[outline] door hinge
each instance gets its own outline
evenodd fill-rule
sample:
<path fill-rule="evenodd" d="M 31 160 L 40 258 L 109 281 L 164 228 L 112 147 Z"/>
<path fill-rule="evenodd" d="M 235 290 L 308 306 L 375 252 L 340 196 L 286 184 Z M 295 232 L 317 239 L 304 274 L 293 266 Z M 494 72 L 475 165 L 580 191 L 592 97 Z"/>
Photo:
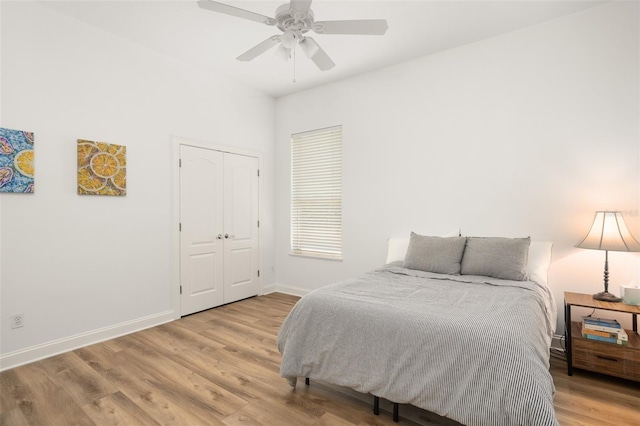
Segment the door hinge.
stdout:
<path fill-rule="evenodd" d="M 257 271 L 257 276 L 260 277 L 260 270 Z"/>
<path fill-rule="evenodd" d="M 179 167 L 183 166 L 182 165 L 182 161 L 180 157 L 179 162 Z"/>
<path fill-rule="evenodd" d="M 182 287 L 180 284 L 180 294 L 182 294 Z"/>
<path fill-rule="evenodd" d="M 179 223 L 179 232 L 181 232 L 182 228 L 181 223 Z"/>
<path fill-rule="evenodd" d="M 257 223 L 257 227 L 260 227 L 260 222 L 258 219 Z"/>
<path fill-rule="evenodd" d="M 260 175 L 260 171 L 261 170 L 257 169 L 257 174 L 258 178 Z"/>

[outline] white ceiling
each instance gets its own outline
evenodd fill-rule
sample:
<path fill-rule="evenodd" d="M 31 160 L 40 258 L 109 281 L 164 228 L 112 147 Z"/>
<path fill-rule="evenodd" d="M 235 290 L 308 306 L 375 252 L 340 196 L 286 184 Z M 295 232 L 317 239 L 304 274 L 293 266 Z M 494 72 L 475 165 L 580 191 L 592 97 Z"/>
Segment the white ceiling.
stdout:
<path fill-rule="evenodd" d="M 297 83 L 293 82 L 294 64 L 292 60 L 285 62 L 269 51 L 250 62 L 239 62 L 235 58 L 253 46 L 279 32 L 278 28 L 202 9 L 193 1 L 182 0 L 168 1 L 143 1 L 49 1 L 42 3 L 51 9 L 140 44 L 161 53 L 209 70 L 213 73 L 234 79 L 274 97 L 278 97 L 444 50 L 502 34 L 595 6 L 604 1 L 560 0 L 463 1 L 453 0 L 374 1 L 368 0 L 315 0 L 311 6 L 317 20 L 374 19 L 385 18 L 390 28 L 384 36 L 330 35 L 314 34 L 314 38 L 337 65 L 332 70 L 322 72 L 299 51 L 294 66 Z M 264 15 L 273 17 L 276 8 L 287 1 L 235 1 L 222 2 Z"/>

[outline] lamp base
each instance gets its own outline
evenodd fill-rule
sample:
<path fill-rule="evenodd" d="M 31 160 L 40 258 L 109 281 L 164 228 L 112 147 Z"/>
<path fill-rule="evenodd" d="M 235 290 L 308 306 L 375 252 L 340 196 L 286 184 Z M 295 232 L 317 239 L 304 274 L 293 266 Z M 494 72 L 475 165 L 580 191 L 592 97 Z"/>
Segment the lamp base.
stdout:
<path fill-rule="evenodd" d="M 617 297 L 613 294 L 606 291 L 605 292 L 601 292 L 593 295 L 593 299 L 602 301 L 611 302 L 621 302 L 622 300 L 623 299 Z"/>

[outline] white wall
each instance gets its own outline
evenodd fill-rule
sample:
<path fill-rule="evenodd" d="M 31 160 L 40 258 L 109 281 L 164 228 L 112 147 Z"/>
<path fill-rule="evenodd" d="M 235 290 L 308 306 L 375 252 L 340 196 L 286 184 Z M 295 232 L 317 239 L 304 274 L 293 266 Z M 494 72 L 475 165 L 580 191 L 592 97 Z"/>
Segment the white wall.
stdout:
<path fill-rule="evenodd" d="M 2 225 L 1 227 L 2 219 L 2 197 L 0 197 L 0 297 L 2 290 L 2 264 L 2 243 L 1 245 L 2 237 Z M 2 32 L 0 27 L 0 127 L 2 122 L 2 104 L 1 100 L 2 96 Z M 0 322 L 2 322 L 3 314 L 0 300 Z M 2 8 L 0 4 L 0 25 L 2 21 Z M 1 352 L 1 345 L 0 347 L 0 354 Z"/>
<path fill-rule="evenodd" d="M 176 288 L 171 279 L 172 250 L 171 135 L 259 152 L 263 159 L 262 245 L 265 265 L 274 265 L 274 193 L 273 189 L 275 100 L 243 86 L 190 67 L 125 40 L 59 14 L 36 2 L 1 2 L 2 66 L 2 126 L 36 132 L 36 183 L 34 195 L 2 194 L 1 217 L 1 359 L 3 368 L 76 345 L 174 318 L 172 301 Z M 125 197 L 76 196 L 76 140 L 80 138 L 119 144 L 127 146 L 128 192 Z M 13 330 L 8 327 L 9 316 L 24 313 L 25 327 Z M 263 283 L 268 286 L 274 279 L 269 267 L 265 272 Z"/>
<path fill-rule="evenodd" d="M 277 288 L 299 294 L 377 267 L 384 263 L 387 236 L 407 236 L 412 231 L 436 235 L 461 226 L 464 236 L 530 236 L 535 240 L 551 240 L 556 244 L 549 278 L 560 309 L 564 291 L 601 292 L 604 252 L 572 248 L 589 228 L 595 209 L 621 209 L 634 235 L 640 235 L 638 187 L 640 183 L 639 152 L 639 24 L 637 2 L 615 2 L 529 28 L 283 98 L 277 101 L 276 151 L 277 178 Z M 292 133 L 343 124 L 343 190 L 344 262 L 331 262 L 289 256 L 289 138 Z M 639 256 L 629 253 L 610 253 L 611 289 L 639 278 Z"/>

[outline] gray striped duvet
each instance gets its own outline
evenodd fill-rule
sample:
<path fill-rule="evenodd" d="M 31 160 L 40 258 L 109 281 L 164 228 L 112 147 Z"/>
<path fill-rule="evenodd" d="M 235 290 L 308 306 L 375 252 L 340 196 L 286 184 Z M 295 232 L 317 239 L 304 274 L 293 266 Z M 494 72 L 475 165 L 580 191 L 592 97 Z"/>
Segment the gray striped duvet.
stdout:
<path fill-rule="evenodd" d="M 350 388 L 395 402 L 411 404 L 468 425 L 557 425 L 553 404 L 554 386 L 549 370 L 549 348 L 555 325 L 556 307 L 548 288 L 533 282 L 510 281 L 476 276 L 448 276 L 388 266 L 383 269 L 313 291 L 299 300 L 283 323 L 278 335 L 278 347 L 282 354 L 281 375 L 294 384 L 297 377 L 307 377 Z"/>

